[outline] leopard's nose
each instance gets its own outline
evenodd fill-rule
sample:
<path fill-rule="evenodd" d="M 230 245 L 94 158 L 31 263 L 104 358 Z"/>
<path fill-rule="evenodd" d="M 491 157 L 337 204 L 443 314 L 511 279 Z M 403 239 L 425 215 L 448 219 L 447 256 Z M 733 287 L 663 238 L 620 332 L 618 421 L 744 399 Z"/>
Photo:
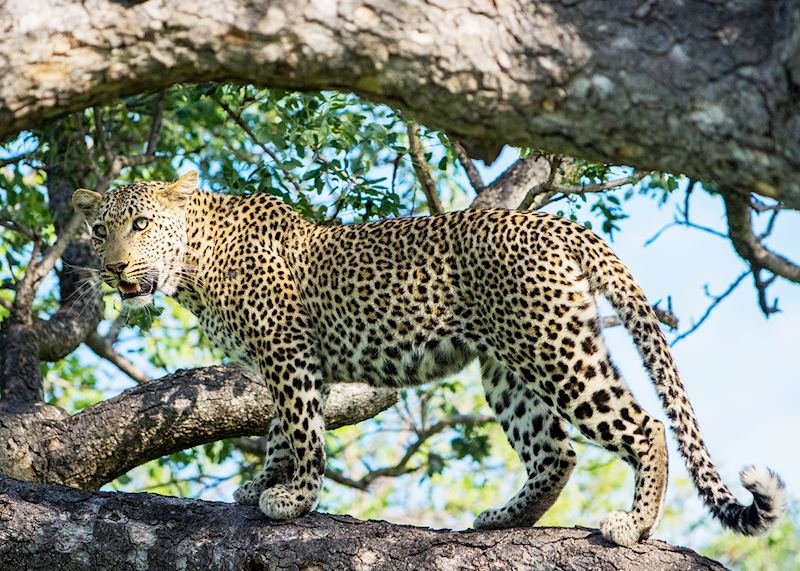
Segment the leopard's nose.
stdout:
<path fill-rule="evenodd" d="M 105 267 L 106 270 L 112 273 L 119 275 L 123 272 L 128 265 L 128 262 L 118 262 L 116 263 L 106 264 Z"/>

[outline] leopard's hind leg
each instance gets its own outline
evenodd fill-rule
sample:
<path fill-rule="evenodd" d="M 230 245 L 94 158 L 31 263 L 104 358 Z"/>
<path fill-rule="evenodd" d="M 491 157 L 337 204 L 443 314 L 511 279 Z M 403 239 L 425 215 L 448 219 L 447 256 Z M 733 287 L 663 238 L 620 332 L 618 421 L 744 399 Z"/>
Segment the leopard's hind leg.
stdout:
<path fill-rule="evenodd" d="M 650 416 L 637 404 L 608 355 L 596 318 L 587 315 L 574 314 L 567 319 L 567 328 L 575 334 L 574 352 L 539 351 L 538 358 L 550 372 L 550 382 L 531 382 L 547 404 L 552 403 L 559 414 L 580 430 L 583 435 L 620 457 L 635 470 L 635 495 L 631 511 L 612 513 L 601 522 L 601 532 L 606 539 L 621 545 L 631 545 L 650 536 L 660 517 L 667 483 L 667 454 L 665 434 L 662 423 Z"/>
<path fill-rule="evenodd" d="M 575 454 L 568 441 L 564 422 L 553 414 L 552 409 L 543 402 L 540 397 L 513 372 L 497 361 L 486 359 L 482 364 L 483 385 L 487 401 L 494 411 L 510 442 L 524 465 L 528 475 L 528 479 L 514 497 L 503 507 L 486 510 L 478 516 L 474 523 L 475 528 L 492 529 L 533 525 L 557 500 L 575 465 Z"/>

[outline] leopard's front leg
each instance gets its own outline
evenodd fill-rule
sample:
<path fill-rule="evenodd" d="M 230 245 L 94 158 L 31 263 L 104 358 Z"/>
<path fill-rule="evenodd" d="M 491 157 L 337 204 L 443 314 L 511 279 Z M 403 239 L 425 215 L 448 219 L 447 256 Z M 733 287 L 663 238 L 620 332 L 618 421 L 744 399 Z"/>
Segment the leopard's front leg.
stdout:
<path fill-rule="evenodd" d="M 278 484 L 285 484 L 291 482 L 294 474 L 294 464 L 293 455 L 288 441 L 284 435 L 281 421 L 276 414 L 273 418 L 266 436 L 265 459 L 263 470 L 257 474 L 254 479 L 245 483 L 234 492 L 234 500 L 238 503 L 244 505 L 257 505 L 261 494 L 265 489 L 273 487 Z M 325 403 L 330 392 L 330 385 L 323 385 L 321 393 L 323 413 L 325 407 Z"/>
<path fill-rule="evenodd" d="M 281 420 L 275 415 L 266 434 L 265 457 L 263 469 L 250 481 L 246 482 L 235 491 L 233 495 L 235 502 L 244 505 L 258 505 L 261 492 L 280 483 L 287 483 L 291 481 L 294 471 L 294 464 L 292 454 L 288 442 L 284 436 Z"/>
<path fill-rule="evenodd" d="M 275 414 L 287 446 L 289 456 L 294 468 L 288 481 L 276 484 L 262 491 L 258 503 L 263 513 L 273 519 L 291 519 L 311 512 L 318 500 L 325 468 L 324 431 L 324 420 L 322 408 L 322 377 L 314 338 L 298 333 L 298 322 L 291 331 L 269 342 L 270 355 L 263 357 L 259 363 L 273 398 Z"/>

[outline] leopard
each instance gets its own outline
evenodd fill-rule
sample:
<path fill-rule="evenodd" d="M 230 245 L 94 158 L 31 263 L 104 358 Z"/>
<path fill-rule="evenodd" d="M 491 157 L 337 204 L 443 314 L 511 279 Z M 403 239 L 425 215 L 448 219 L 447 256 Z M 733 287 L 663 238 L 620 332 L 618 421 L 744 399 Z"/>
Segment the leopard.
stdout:
<path fill-rule="evenodd" d="M 722 480 L 710 456 L 654 310 L 628 270 L 605 242 L 584 225 L 540 211 L 478 209 L 344 225 L 316 224 L 302 218 L 293 207 L 268 193 L 230 194 L 201 190 L 195 170 L 174 181 L 142 181 L 118 186 L 102 194 L 86 189 L 75 190 L 71 202 L 86 220 L 105 284 L 118 291 L 126 307 L 149 306 L 158 290 L 193 312 L 206 336 L 232 360 L 261 374 L 273 402 L 263 471 L 233 494 L 237 503 L 258 506 L 268 519 L 289 520 L 312 512 L 319 500 L 326 464 L 323 409 L 329 385 L 357 381 L 398 390 L 440 380 L 478 360 L 486 401 L 525 469 L 527 480 L 504 506 L 484 510 L 473 522 L 476 529 L 495 529 L 533 526 L 560 496 L 577 462 L 568 427 L 623 460 L 636 474 L 631 510 L 610 512 L 600 523 L 600 534 L 614 545 L 630 546 L 651 536 L 663 513 L 668 471 L 665 426 L 637 403 L 608 352 L 601 329 L 597 299 L 605 296 L 631 335 L 671 427 L 696 490 L 707 508 L 725 527 L 744 535 L 764 533 L 786 509 L 785 484 L 775 472 L 763 466 L 748 466 L 739 473 L 742 484 L 754 496 L 751 505 L 741 504 Z"/>

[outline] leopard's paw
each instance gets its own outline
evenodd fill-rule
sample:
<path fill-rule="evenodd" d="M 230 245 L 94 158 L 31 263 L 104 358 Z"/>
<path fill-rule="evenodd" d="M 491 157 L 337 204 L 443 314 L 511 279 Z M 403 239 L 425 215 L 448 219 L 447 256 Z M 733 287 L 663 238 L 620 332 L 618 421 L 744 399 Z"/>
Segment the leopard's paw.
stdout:
<path fill-rule="evenodd" d="M 513 522 L 510 514 L 506 508 L 494 508 L 492 509 L 488 509 L 479 514 L 472 524 L 475 529 L 501 529 L 513 527 Z"/>
<path fill-rule="evenodd" d="M 259 487 L 255 480 L 247 482 L 238 488 L 233 494 L 233 498 L 236 503 L 242 505 L 257 505 L 259 501 L 259 497 L 263 490 L 264 489 Z"/>
<path fill-rule="evenodd" d="M 257 505 L 259 502 L 259 497 L 263 491 L 277 484 L 290 481 L 291 477 L 291 464 L 286 462 L 282 462 L 267 466 L 264 470 L 257 474 L 255 478 L 239 487 L 234 493 L 233 496 L 235 502 L 242 505 Z"/>
<path fill-rule="evenodd" d="M 622 546 L 631 546 L 639 542 L 642 537 L 643 531 L 635 522 L 633 516 L 624 512 L 613 512 L 607 516 L 602 520 L 600 530 L 604 538 L 612 542 Z"/>
<path fill-rule="evenodd" d="M 261 492 L 258 502 L 259 507 L 264 514 L 271 519 L 280 520 L 294 519 L 310 512 L 316 504 L 318 497 L 318 493 L 313 493 L 304 487 L 295 487 L 283 484 L 278 484 Z"/>

